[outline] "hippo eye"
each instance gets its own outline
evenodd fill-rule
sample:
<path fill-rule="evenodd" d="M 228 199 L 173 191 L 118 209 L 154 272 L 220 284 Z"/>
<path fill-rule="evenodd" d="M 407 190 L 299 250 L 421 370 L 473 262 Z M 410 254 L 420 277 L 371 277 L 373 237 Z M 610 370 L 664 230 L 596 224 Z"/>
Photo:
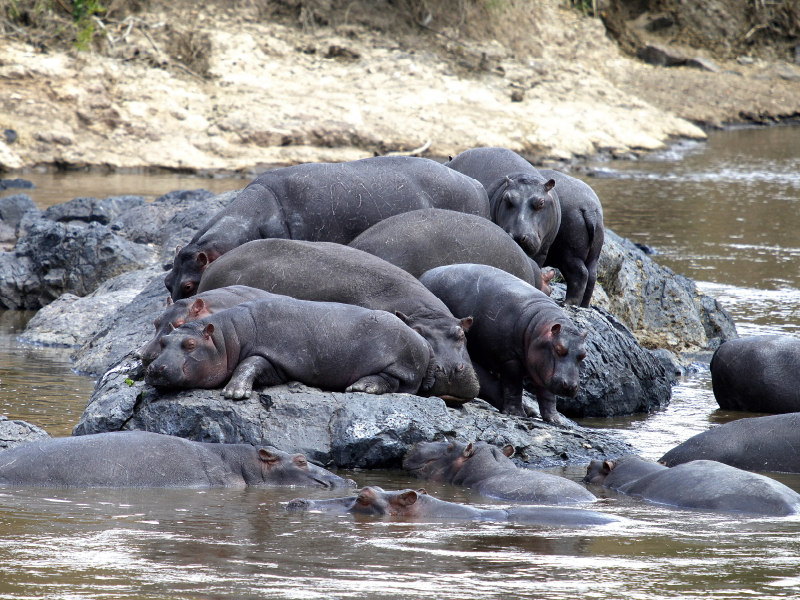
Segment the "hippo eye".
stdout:
<path fill-rule="evenodd" d="M 560 357 L 565 357 L 568 353 L 567 349 L 565 347 L 561 346 L 556 346 L 554 350 L 555 350 L 556 355 Z"/>
<path fill-rule="evenodd" d="M 187 283 L 183 285 L 183 290 L 184 294 L 190 295 L 194 288 L 194 284 L 191 282 L 187 282 Z"/>
<path fill-rule="evenodd" d="M 302 468 L 307 468 L 308 466 L 307 460 L 304 456 L 300 455 L 301 456 L 296 456 L 294 459 L 294 463 L 297 467 Z"/>
<path fill-rule="evenodd" d="M 182 345 L 185 350 L 188 351 L 193 351 L 196 347 L 197 345 L 196 340 L 190 338 L 190 339 L 185 339 Z"/>
<path fill-rule="evenodd" d="M 545 203 L 543 199 L 539 199 L 539 200 L 533 202 L 533 209 L 536 210 L 540 210 L 544 208 Z"/>
<path fill-rule="evenodd" d="M 183 319 L 179 319 L 175 321 L 174 320 L 173 326 L 176 328 L 181 326 L 185 324 L 185 320 Z"/>
<path fill-rule="evenodd" d="M 357 503 L 362 506 L 369 506 L 370 504 L 369 499 L 362 495 L 359 495 L 356 500 Z"/>

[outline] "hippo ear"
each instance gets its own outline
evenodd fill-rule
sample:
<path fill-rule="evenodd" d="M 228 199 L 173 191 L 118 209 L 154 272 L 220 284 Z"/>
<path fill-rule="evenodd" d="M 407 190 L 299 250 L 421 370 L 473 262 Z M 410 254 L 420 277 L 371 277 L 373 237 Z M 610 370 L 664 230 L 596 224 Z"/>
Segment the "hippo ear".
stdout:
<path fill-rule="evenodd" d="M 468 332 L 473 323 L 473 317 L 472 316 L 461 319 L 460 325 L 464 332 Z"/>
<path fill-rule="evenodd" d="M 182 246 L 178 245 L 180 246 L 176 246 L 176 248 L 175 252 L 176 256 L 178 255 L 182 248 Z"/>
<path fill-rule="evenodd" d="M 426 489 L 424 488 L 419 488 L 415 491 L 420 495 L 428 495 L 428 493 Z"/>
<path fill-rule="evenodd" d="M 190 308 L 189 311 L 189 315 L 195 318 L 202 313 L 206 306 L 204 300 L 200 298 L 197 298 Z"/>
<path fill-rule="evenodd" d="M 472 442 L 470 442 L 466 447 L 461 455 L 465 458 L 469 458 L 473 455 L 475 451 L 474 446 Z"/>
<path fill-rule="evenodd" d="M 514 455 L 515 451 L 514 445 L 510 444 L 506 444 L 501 450 L 504 455 L 509 458 Z"/>
<path fill-rule="evenodd" d="M 608 472 L 609 474 L 615 467 L 615 461 L 605 460 L 602 466 L 603 470 Z"/>
<path fill-rule="evenodd" d="M 404 323 L 408 325 L 408 318 L 406 315 L 399 311 L 395 311 L 395 316 L 397 316 Z"/>
<path fill-rule="evenodd" d="M 548 269 L 547 271 L 543 271 L 541 272 L 542 280 L 544 284 L 548 284 L 554 279 L 555 275 L 555 270 L 553 269 Z"/>
<path fill-rule="evenodd" d="M 396 501 L 397 504 L 405 507 L 410 506 L 416 503 L 418 499 L 418 493 L 413 490 L 407 490 L 397 496 Z"/>
<path fill-rule="evenodd" d="M 550 332 L 551 336 L 554 338 L 558 336 L 560 332 L 561 328 L 561 324 L 557 323 L 551 327 Z"/>
<path fill-rule="evenodd" d="M 448 161 L 452 161 L 453 159 L 454 158 L 450 155 L 448 155 Z"/>
<path fill-rule="evenodd" d="M 170 307 L 173 303 L 172 297 L 168 295 L 166 303 L 166 307 Z"/>
<path fill-rule="evenodd" d="M 265 448 L 258 448 L 258 454 L 259 458 L 264 462 L 272 464 L 277 463 L 279 459 L 278 455 L 269 450 Z"/>
<path fill-rule="evenodd" d="M 551 179 L 545 183 L 545 191 L 548 192 L 552 190 L 555 186 L 556 184 L 555 180 Z"/>
<path fill-rule="evenodd" d="M 203 252 L 200 252 L 197 256 L 197 261 L 201 267 L 205 267 L 211 262 L 207 254 Z"/>
<path fill-rule="evenodd" d="M 214 325 L 210 323 L 208 323 L 205 328 L 203 332 L 203 333 L 204 338 L 210 339 L 213 334 L 215 330 Z"/>

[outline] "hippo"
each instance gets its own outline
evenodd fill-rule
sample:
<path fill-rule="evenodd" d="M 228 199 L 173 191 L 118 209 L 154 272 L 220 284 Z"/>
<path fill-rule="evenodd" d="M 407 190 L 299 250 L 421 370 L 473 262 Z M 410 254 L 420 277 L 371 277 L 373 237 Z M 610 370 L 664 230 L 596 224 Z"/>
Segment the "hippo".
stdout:
<path fill-rule="evenodd" d="M 469 214 L 440 209 L 422 209 L 390 217 L 374 225 L 350 242 L 349 246 L 377 256 L 417 277 L 435 267 L 451 264 L 464 263 L 487 264 L 511 273 L 549 295 L 551 290 L 547 284 L 552 277 L 551 271 L 544 280 L 539 265 L 527 256 L 517 244 L 498 226 L 487 219 Z"/>
<path fill-rule="evenodd" d="M 250 396 L 254 383 L 272 386 L 294 381 L 331 391 L 362 392 L 376 394 L 399 392 L 415 394 L 424 383 L 433 378 L 434 365 L 431 348 L 420 335 L 391 314 L 338 303 L 311 302 L 277 295 L 267 298 L 250 301 L 183 325 L 160 339 L 162 351 L 145 371 L 145 382 L 156 387 L 213 389 L 228 382 L 223 391 L 225 397 L 238 400 Z"/>
<path fill-rule="evenodd" d="M 548 526 L 579 526 L 600 525 L 619 522 L 618 518 L 598 512 L 582 509 L 551 507 L 513 507 L 509 509 L 479 509 L 466 505 L 440 500 L 431 496 L 423 489 L 414 490 L 386 491 L 378 486 L 362 488 L 357 496 L 353 496 L 326 500 L 295 499 L 289 502 L 286 509 L 291 512 L 315 510 L 319 511 L 381 516 L 391 516 L 424 519 L 459 519 L 518 522 Z"/>
<path fill-rule="evenodd" d="M 249 241 L 268 238 L 278 238 L 346 244 L 378 221 L 395 214 L 423 208 L 445 208 L 490 218 L 488 198 L 480 183 L 429 159 L 400 156 L 385 156 L 337 164 L 319 163 L 303 164 L 269 171 L 258 176 L 229 204 L 199 230 L 186 247 L 177 247 L 172 269 L 164 279 L 174 301 L 193 295 L 206 267 L 223 254 Z"/>
<path fill-rule="evenodd" d="M 420 334 L 431 346 L 435 360 L 436 372 L 432 387 L 421 389 L 424 395 L 439 396 L 452 403 L 462 403 L 475 397 L 479 389 L 479 383 L 468 354 L 465 333 L 471 325 L 471 318 L 456 319 L 444 304 L 409 273 L 368 253 L 336 243 L 273 239 L 248 242 L 221 257 L 206 269 L 198 289 L 202 292 L 235 284 L 243 284 L 299 299 L 352 304 L 375 310 L 391 312 Z"/>
<path fill-rule="evenodd" d="M 585 341 L 588 331 L 580 332 L 562 309 L 542 292 L 511 274 L 486 265 L 464 264 L 438 267 L 423 274 L 420 281 L 446 304 L 455 315 L 471 315 L 473 319 L 468 335 L 468 350 L 480 382 L 479 396 L 508 415 L 526 416 L 522 402 L 523 380 L 527 377 L 537 398 L 542 419 L 554 423 L 564 423 L 556 408 L 556 395 L 575 397 L 579 388 L 579 365 L 586 356 Z"/>
<path fill-rule="evenodd" d="M 203 443 L 172 436 L 143 431 L 124 431 L 93 434 L 78 437 L 52 438 L 28 443 L 0 453 L 0 486 L 76 487 L 80 488 L 97 487 L 180 488 L 267 486 L 310 486 L 326 488 L 355 487 L 355 483 L 308 462 L 302 454 L 289 454 L 270 446 L 257 447 L 247 444 L 227 444 Z"/>
<path fill-rule="evenodd" d="M 566 478 L 517 467 L 509 458 L 514 454 L 514 446 L 508 445 L 501 449 L 484 442 L 471 443 L 445 442 L 420 442 L 404 456 L 403 467 L 416 477 L 430 481 L 450 483 L 474 489 L 483 495 L 512 502 L 530 502 L 540 504 L 567 504 L 596 501 L 596 497 L 582 486 Z"/>
<path fill-rule="evenodd" d="M 148 365 L 157 357 L 161 350 L 160 339 L 171 331 L 187 322 L 194 321 L 214 313 L 256 298 L 270 297 L 270 294 L 260 289 L 243 286 L 231 286 L 219 289 L 211 290 L 188 299 L 183 299 L 173 303 L 171 297 L 167 297 L 167 309 L 154 321 L 156 336 L 136 352 L 144 365 Z"/>
<path fill-rule="evenodd" d="M 598 261 L 604 241 L 603 211 L 600 200 L 590 186 L 580 180 L 556 171 L 548 170 L 540 170 L 541 175 L 546 179 L 555 181 L 561 212 L 561 219 L 558 233 L 548 251 L 544 266 L 551 266 L 559 269 L 567 284 L 566 303 L 588 308 L 596 282 Z"/>
<path fill-rule="evenodd" d="M 445 166 L 477 180 L 484 186 L 489 198 L 491 220 L 505 230 L 540 267 L 544 267 L 547 254 L 558 233 L 561 220 L 561 207 L 555 190 L 556 180 L 546 179 L 524 158 L 512 151 L 504 148 L 474 148 L 461 153 L 447 162 Z"/>
<path fill-rule="evenodd" d="M 781 483 L 767 477 L 708 460 L 696 460 L 670 468 L 629 454 L 615 461 L 592 460 L 588 467 L 584 482 L 605 487 L 652 502 L 686 508 L 716 511 L 732 511 L 774 516 L 785 516 L 798 513 L 800 509 L 800 495 Z"/>
<path fill-rule="evenodd" d="M 762 471 L 792 473 L 800 473 L 800 456 L 797 451 L 800 446 L 800 412 L 741 419 L 718 426 L 692 437 L 664 454 L 658 461 L 669 467 L 699 459 L 711 460 L 749 471 Z"/>
<path fill-rule="evenodd" d="M 780 335 L 762 335 L 729 340 L 720 345 L 713 355 L 710 366 L 713 392 L 717 402 L 722 409 L 766 413 L 790 413 L 800 411 L 800 338 Z"/>

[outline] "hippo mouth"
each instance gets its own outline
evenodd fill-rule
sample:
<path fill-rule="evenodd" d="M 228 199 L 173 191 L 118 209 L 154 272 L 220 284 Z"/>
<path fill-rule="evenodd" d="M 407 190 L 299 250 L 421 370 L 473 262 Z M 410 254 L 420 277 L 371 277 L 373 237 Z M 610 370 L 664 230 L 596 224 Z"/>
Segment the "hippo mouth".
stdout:
<path fill-rule="evenodd" d="M 515 235 L 512 236 L 514 240 L 523 250 L 528 256 L 533 257 L 539 250 L 539 245 L 538 240 L 534 240 L 531 236 L 527 235 Z"/>

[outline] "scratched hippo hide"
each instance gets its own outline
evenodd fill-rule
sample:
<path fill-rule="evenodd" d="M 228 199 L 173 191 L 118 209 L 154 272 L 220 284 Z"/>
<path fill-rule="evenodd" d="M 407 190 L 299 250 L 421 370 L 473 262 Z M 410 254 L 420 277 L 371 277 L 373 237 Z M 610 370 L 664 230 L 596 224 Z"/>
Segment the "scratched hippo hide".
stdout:
<path fill-rule="evenodd" d="M 288 452 L 301 452 L 314 462 L 346 468 L 400 468 L 404 454 L 417 442 L 438 440 L 456 434 L 458 439 L 484 441 L 501 446 L 512 443 L 521 462 L 538 466 L 549 466 L 566 463 L 585 464 L 591 457 L 616 455 L 631 451 L 626 444 L 605 433 L 582 428 L 576 425 L 554 426 L 533 418 L 519 418 L 503 415 L 483 401 L 474 400 L 458 408 L 448 408 L 441 399 L 402 394 L 331 393 L 295 383 L 255 390 L 250 399 L 235 401 L 224 398 L 218 390 L 164 391 L 144 384 L 142 362 L 130 354 L 110 369 L 100 380 L 72 435 L 79 435 L 129 429 L 153 431 L 205 442 L 268 444 Z"/>

